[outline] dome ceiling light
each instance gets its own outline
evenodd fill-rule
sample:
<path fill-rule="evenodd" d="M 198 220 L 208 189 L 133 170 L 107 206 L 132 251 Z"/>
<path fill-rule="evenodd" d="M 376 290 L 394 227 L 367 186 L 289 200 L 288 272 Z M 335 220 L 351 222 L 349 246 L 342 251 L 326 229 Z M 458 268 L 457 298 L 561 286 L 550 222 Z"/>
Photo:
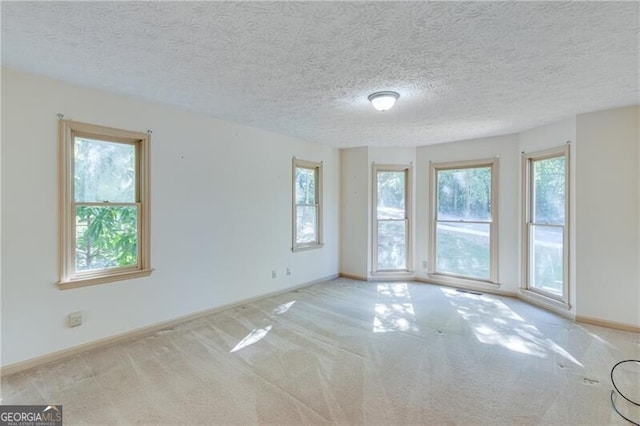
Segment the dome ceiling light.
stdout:
<path fill-rule="evenodd" d="M 380 92 L 375 92 L 368 96 L 369 101 L 370 101 L 375 109 L 379 111 L 385 111 L 391 109 L 394 105 L 399 96 L 398 92 L 388 91 L 382 91 Z"/>

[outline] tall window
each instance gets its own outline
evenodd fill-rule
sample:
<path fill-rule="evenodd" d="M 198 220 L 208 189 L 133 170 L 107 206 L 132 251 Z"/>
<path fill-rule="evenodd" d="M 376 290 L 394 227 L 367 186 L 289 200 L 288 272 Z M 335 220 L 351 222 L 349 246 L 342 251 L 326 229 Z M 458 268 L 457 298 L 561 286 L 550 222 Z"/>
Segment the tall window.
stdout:
<path fill-rule="evenodd" d="M 497 282 L 497 197 L 496 190 L 497 160 L 457 163 L 436 164 L 432 167 L 433 201 L 434 206 L 431 237 L 431 273 L 476 280 Z"/>
<path fill-rule="evenodd" d="M 149 233 L 149 222 L 148 135 L 69 121 L 61 120 L 60 131 L 61 276 L 59 286 L 64 289 L 142 276 L 150 274 Z"/>
<path fill-rule="evenodd" d="M 293 241 L 292 250 L 295 251 L 322 247 L 322 163 L 316 163 L 297 159 L 293 157 Z"/>
<path fill-rule="evenodd" d="M 525 274 L 524 281 L 527 289 L 564 302 L 568 302 L 568 180 L 568 147 L 534 154 L 525 154 L 523 159 L 524 169 L 525 206 L 524 229 Z"/>
<path fill-rule="evenodd" d="M 375 272 L 392 272 L 407 271 L 411 268 L 410 261 L 410 217 L 410 166 L 382 166 L 374 165 L 374 197 L 373 201 L 375 218 L 373 226 L 373 263 Z"/>

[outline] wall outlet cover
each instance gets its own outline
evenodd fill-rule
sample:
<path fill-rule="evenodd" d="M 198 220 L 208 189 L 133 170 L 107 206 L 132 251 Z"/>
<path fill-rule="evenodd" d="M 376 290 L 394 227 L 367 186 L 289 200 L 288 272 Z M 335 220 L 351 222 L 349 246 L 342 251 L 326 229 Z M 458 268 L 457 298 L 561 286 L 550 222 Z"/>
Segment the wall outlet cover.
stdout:
<path fill-rule="evenodd" d="M 73 312 L 68 315 L 68 324 L 70 328 L 76 327 L 82 325 L 82 312 Z"/>

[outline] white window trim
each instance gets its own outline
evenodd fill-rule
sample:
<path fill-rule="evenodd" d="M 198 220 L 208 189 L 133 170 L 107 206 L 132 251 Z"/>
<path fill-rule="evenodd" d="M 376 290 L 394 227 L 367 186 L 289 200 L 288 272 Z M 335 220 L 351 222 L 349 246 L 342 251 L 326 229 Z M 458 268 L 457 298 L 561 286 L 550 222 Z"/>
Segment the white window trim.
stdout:
<path fill-rule="evenodd" d="M 302 160 L 293 157 L 292 160 L 292 246 L 292 252 L 297 252 L 322 248 L 324 246 L 323 237 L 323 162 L 314 162 Z M 315 183 L 317 214 L 317 240 L 309 243 L 296 243 L 297 231 L 296 191 L 296 168 L 303 168 L 315 170 L 316 181 Z"/>
<path fill-rule="evenodd" d="M 522 175 L 522 225 L 521 238 L 522 242 L 521 251 L 521 293 L 536 300 L 569 310 L 571 309 L 570 298 L 570 266 L 569 261 L 570 257 L 570 186 L 570 146 L 568 142 L 565 146 L 529 153 L 523 152 L 521 165 Z M 542 290 L 529 287 L 530 279 L 529 248 L 530 241 L 531 195 L 532 191 L 531 166 L 533 162 L 563 156 L 565 160 L 565 218 L 563 244 L 563 268 L 564 272 L 563 295 L 559 296 Z"/>
<path fill-rule="evenodd" d="M 59 223 L 60 280 L 56 285 L 63 290 L 147 276 L 151 274 L 150 259 L 150 221 L 149 164 L 149 134 L 134 132 L 67 120 L 59 120 Z M 136 202 L 139 206 L 138 247 L 138 264 L 134 266 L 104 269 L 88 272 L 77 272 L 75 264 L 75 213 L 73 156 L 74 150 L 74 138 L 76 134 L 102 140 L 134 144 L 137 148 L 137 196 Z"/>
<path fill-rule="evenodd" d="M 431 201 L 429 224 L 429 257 L 427 274 L 429 278 L 440 283 L 455 285 L 477 285 L 484 286 L 488 284 L 499 285 L 498 268 L 498 258 L 499 198 L 498 194 L 499 188 L 499 161 L 498 157 L 488 159 L 434 163 L 430 163 L 430 203 Z M 490 263 L 489 280 L 484 280 L 479 278 L 439 272 L 436 271 L 436 231 L 437 207 L 437 172 L 441 170 L 471 168 L 477 167 L 491 167 L 491 210 L 490 233 Z"/>
<path fill-rule="evenodd" d="M 406 165 L 397 165 L 379 164 L 373 163 L 372 170 L 372 251 L 372 275 L 409 275 L 413 273 L 413 243 L 412 234 L 413 230 L 412 213 L 413 209 L 412 198 L 412 177 L 413 169 L 412 164 Z M 405 219 L 406 269 L 382 270 L 377 270 L 378 261 L 377 257 L 378 249 L 378 229 L 377 206 L 377 173 L 380 171 L 405 171 Z"/>

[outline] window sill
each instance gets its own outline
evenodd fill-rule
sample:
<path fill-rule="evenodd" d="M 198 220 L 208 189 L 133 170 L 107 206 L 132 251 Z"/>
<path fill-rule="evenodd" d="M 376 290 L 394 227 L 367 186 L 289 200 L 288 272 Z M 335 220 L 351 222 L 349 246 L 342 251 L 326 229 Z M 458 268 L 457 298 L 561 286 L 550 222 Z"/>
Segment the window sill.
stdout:
<path fill-rule="evenodd" d="M 395 271 L 371 271 L 366 281 L 383 282 L 406 281 L 413 281 L 415 278 L 415 272 L 408 270 L 399 270 Z"/>
<path fill-rule="evenodd" d="M 297 246 L 292 248 L 292 252 L 298 252 L 319 249 L 325 246 L 324 245 L 323 243 L 319 243 L 321 244 L 305 245 Z"/>
<path fill-rule="evenodd" d="M 537 292 L 522 288 L 521 293 L 522 299 L 538 305 L 544 305 L 542 306 L 554 310 L 560 309 L 570 311 L 572 306 L 569 303 L 555 299 Z"/>
<path fill-rule="evenodd" d="M 407 270 L 408 269 L 403 269 L 401 270 L 391 270 L 371 271 L 370 274 L 372 276 L 378 276 L 382 277 L 387 276 L 410 277 L 415 276 L 415 271 Z"/>
<path fill-rule="evenodd" d="M 500 284 L 489 281 L 482 280 L 478 279 L 466 278 L 455 276 L 441 274 L 427 273 L 427 280 L 436 284 L 448 285 L 453 286 L 464 286 L 469 288 L 478 289 L 495 289 L 500 287 Z"/>
<path fill-rule="evenodd" d="M 86 278 L 82 278 L 65 281 L 61 281 L 56 284 L 60 290 L 65 290 L 101 284 L 130 279 L 143 277 L 151 275 L 153 269 L 147 269 L 141 270 L 130 271 L 101 276 Z"/>
<path fill-rule="evenodd" d="M 427 275 L 428 279 L 435 282 L 437 281 L 445 283 L 458 283 L 483 286 L 489 285 L 495 287 L 500 287 L 500 284 L 494 283 L 493 281 L 480 279 L 476 279 L 462 276 L 463 275 L 453 275 L 429 273 Z"/>

